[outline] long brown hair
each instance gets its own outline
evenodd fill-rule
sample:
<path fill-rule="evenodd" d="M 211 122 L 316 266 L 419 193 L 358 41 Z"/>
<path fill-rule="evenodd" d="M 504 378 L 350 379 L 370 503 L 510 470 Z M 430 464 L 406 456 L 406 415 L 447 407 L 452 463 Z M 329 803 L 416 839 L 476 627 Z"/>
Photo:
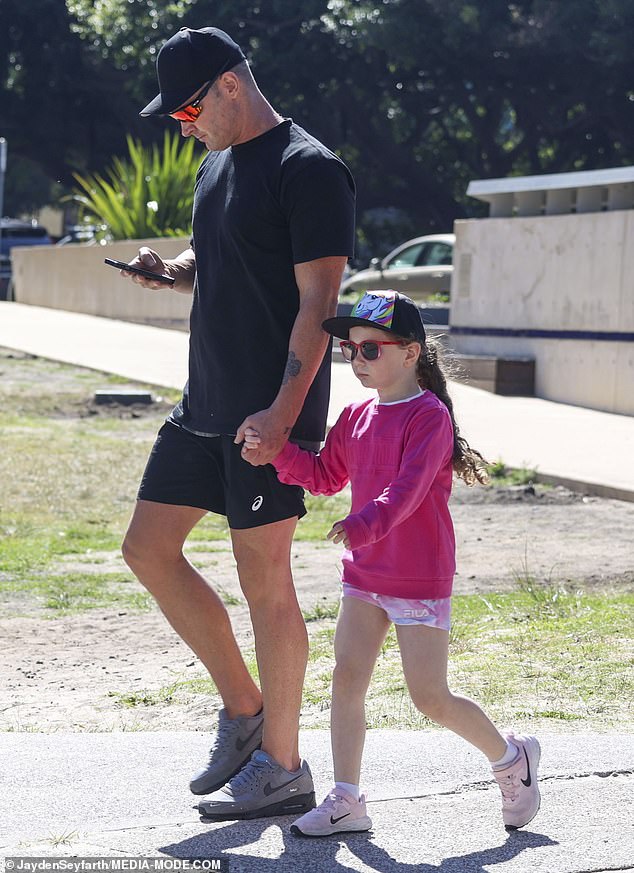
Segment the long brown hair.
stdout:
<path fill-rule="evenodd" d="M 486 484 L 488 480 L 487 462 L 480 452 L 470 447 L 467 441 L 462 437 L 454 415 L 453 403 L 447 388 L 448 368 L 443 359 L 443 350 L 438 340 L 427 337 L 426 342 L 421 345 L 421 353 L 417 361 L 416 370 L 417 379 L 420 386 L 431 391 L 442 401 L 449 411 L 453 428 L 454 444 L 452 460 L 454 472 L 470 486 L 477 483 Z M 412 337 L 403 341 L 407 343 L 420 341 Z"/>

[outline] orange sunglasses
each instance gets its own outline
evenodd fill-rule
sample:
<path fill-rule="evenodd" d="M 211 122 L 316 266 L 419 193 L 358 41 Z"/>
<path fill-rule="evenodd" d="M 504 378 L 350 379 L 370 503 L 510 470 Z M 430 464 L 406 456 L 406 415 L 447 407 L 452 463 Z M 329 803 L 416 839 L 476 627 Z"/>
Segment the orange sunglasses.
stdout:
<path fill-rule="evenodd" d="M 215 80 L 210 80 L 204 87 L 194 100 L 189 104 L 168 114 L 170 117 L 181 122 L 196 122 L 202 111 L 202 101 L 208 92 Z"/>

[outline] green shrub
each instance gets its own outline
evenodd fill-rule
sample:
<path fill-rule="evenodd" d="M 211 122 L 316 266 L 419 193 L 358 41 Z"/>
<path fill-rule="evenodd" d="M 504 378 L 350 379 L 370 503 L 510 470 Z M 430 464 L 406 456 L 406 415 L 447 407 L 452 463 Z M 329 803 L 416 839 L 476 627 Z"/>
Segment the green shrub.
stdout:
<path fill-rule="evenodd" d="M 166 236 L 188 236 L 190 232 L 195 177 L 201 158 L 200 152 L 194 151 L 195 141 L 192 137 L 183 142 L 178 134 L 170 135 L 166 130 L 162 148 L 156 145 L 145 149 L 140 142 L 128 137 L 129 161 L 114 157 L 111 167 L 106 170 L 105 177 L 98 174 L 90 176 L 73 175 L 80 187 L 72 197 L 82 206 L 82 220 L 105 227 L 102 237 L 109 240 L 136 239 Z"/>

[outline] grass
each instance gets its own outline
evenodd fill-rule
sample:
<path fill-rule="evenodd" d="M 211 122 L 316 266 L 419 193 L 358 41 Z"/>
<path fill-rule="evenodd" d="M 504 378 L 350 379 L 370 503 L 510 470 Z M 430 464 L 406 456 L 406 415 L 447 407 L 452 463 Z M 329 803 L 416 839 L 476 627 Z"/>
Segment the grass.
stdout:
<path fill-rule="evenodd" d="M 124 708 L 149 707 L 179 703 L 189 700 L 195 695 L 204 695 L 206 699 L 210 697 L 219 699 L 215 685 L 206 673 L 196 677 L 187 679 L 179 678 L 165 685 L 155 689 L 141 689 L 130 691 L 111 691 L 108 695 L 115 703 Z M 244 651 L 243 654 L 247 668 L 251 676 L 258 682 L 258 671 L 254 651 Z"/>
<path fill-rule="evenodd" d="M 307 610 L 302 610 L 302 615 L 306 623 L 319 621 L 325 618 L 336 619 L 339 609 L 339 602 L 334 603 L 317 603 L 311 608 Z"/>
<path fill-rule="evenodd" d="M 0 452 L 0 479 L 4 483 L 0 503 L 0 598 L 6 603 L 31 599 L 52 615 L 98 607 L 147 608 L 147 595 L 122 588 L 114 577 L 92 573 L 81 576 L 63 571 L 64 565 L 74 558 L 84 560 L 94 553 L 117 555 L 134 503 L 137 487 L 153 440 L 177 392 L 150 389 L 155 396 L 162 395 L 166 400 L 140 412 L 101 407 L 97 412 L 91 402 L 96 389 L 130 382 L 121 378 L 0 350 L 0 400 L 4 412 L 0 430 L 0 443 L 11 450 Z M 227 527 L 223 518 L 208 516 L 190 537 L 193 542 L 227 541 Z"/>
<path fill-rule="evenodd" d="M 69 572 L 59 575 L 43 572 L 26 576 L 14 575 L 2 580 L 0 590 L 6 594 L 18 594 L 25 598 L 38 604 L 50 613 L 59 615 L 86 611 L 92 609 L 115 608 L 120 609 L 145 610 L 153 607 L 154 602 L 150 595 L 139 589 L 136 580 L 131 576 L 118 573 L 85 573 Z"/>
<path fill-rule="evenodd" d="M 170 404 L 146 410 L 138 418 L 122 416 L 116 409 L 101 409 L 98 415 L 86 415 L 94 390 L 108 384 L 122 384 L 125 380 L 38 359 L 14 359 L 0 383 L 0 401 L 5 412 L 0 429 L 0 442 L 20 449 L 0 453 L 0 477 L 4 485 L 0 509 L 0 598 L 7 600 L 8 595 L 31 594 L 50 611 L 58 613 L 117 604 L 129 608 L 146 608 L 146 598 L 96 587 L 96 578 L 88 591 L 88 580 L 67 576 L 68 591 L 64 594 L 60 568 L 71 558 L 101 552 L 117 554 L 134 502 L 137 488 L 153 440 Z M 350 497 L 346 494 L 332 500 L 308 496 L 309 513 L 299 524 L 298 539 L 322 541 L 333 522 L 347 513 Z M 212 552 L 214 543 L 228 544 L 228 527 L 224 517 L 209 515 L 189 534 L 188 547 Z"/>
<path fill-rule="evenodd" d="M 490 485 L 494 487 L 503 487 L 521 485 L 527 485 L 535 482 L 537 477 L 537 471 L 533 468 L 512 468 L 505 465 L 503 461 L 499 460 L 487 466 L 487 470 L 490 478 Z"/>
<path fill-rule="evenodd" d="M 215 589 L 222 601 L 227 606 L 242 606 L 246 604 L 246 601 L 242 598 L 227 591 L 220 585 L 216 583 Z"/>
<path fill-rule="evenodd" d="M 479 702 L 494 721 L 500 725 L 575 722 L 591 727 L 634 725 L 634 643 L 626 630 L 634 624 L 634 594 L 596 595 L 545 585 L 503 594 L 479 595 L 456 595 L 453 600 L 453 628 L 450 640 L 450 685 L 456 693 L 466 694 Z M 404 683 L 395 633 L 392 628 L 379 657 L 367 699 L 368 727 L 430 727 L 430 723 L 412 706 Z M 330 682 L 334 663 L 332 649 L 333 627 L 322 628 L 313 641 L 305 691 L 305 703 L 323 712 L 328 708 Z M 324 727 L 328 720 L 322 717 L 317 723 Z"/>
<path fill-rule="evenodd" d="M 349 486 L 340 493 L 331 497 L 306 495 L 306 502 L 307 514 L 299 521 L 295 538 L 300 541 L 324 541 L 334 522 L 343 519 L 350 511 L 350 497 Z"/>
<path fill-rule="evenodd" d="M 533 729 L 575 724 L 588 730 L 616 727 L 623 731 L 634 727 L 634 643 L 624 630 L 634 622 L 634 594 L 594 595 L 548 585 L 534 589 L 487 595 L 458 595 L 454 597 L 450 655 L 449 680 L 453 691 L 474 698 L 498 726 L 511 725 Z M 366 700 L 367 728 L 417 729 L 435 727 L 413 707 L 404 682 L 396 636 L 392 628 L 379 656 Z M 303 614 L 308 623 L 321 623 L 310 631 L 310 653 L 303 698 L 302 724 L 312 727 L 328 727 L 334 657 L 333 646 L 336 605 L 318 605 Z M 218 700 L 214 682 L 202 675 L 193 679 L 180 679 L 153 690 L 118 691 L 110 694 L 121 707 L 144 707 L 182 703 L 199 694 Z M 251 676 L 258 677 L 253 650 L 245 653 Z"/>
<path fill-rule="evenodd" d="M 74 830 L 72 831 L 68 830 L 58 834 L 51 834 L 47 840 L 53 847 L 66 846 L 70 846 L 75 841 L 79 839 L 80 835 L 78 831 Z"/>

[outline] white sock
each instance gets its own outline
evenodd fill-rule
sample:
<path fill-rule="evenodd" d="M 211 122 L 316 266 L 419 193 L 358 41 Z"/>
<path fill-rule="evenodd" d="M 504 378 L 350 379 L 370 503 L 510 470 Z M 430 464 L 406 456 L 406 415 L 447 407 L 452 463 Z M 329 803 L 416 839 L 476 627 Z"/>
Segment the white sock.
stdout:
<path fill-rule="evenodd" d="M 505 754 L 498 761 L 490 762 L 493 769 L 498 769 L 509 765 L 517 757 L 519 750 L 517 746 L 512 741 L 507 741 L 507 748 Z"/>
<path fill-rule="evenodd" d="M 342 790 L 351 795 L 357 800 L 359 799 L 359 792 L 360 788 L 359 785 L 344 782 L 336 781 L 335 785 L 338 789 Z"/>

